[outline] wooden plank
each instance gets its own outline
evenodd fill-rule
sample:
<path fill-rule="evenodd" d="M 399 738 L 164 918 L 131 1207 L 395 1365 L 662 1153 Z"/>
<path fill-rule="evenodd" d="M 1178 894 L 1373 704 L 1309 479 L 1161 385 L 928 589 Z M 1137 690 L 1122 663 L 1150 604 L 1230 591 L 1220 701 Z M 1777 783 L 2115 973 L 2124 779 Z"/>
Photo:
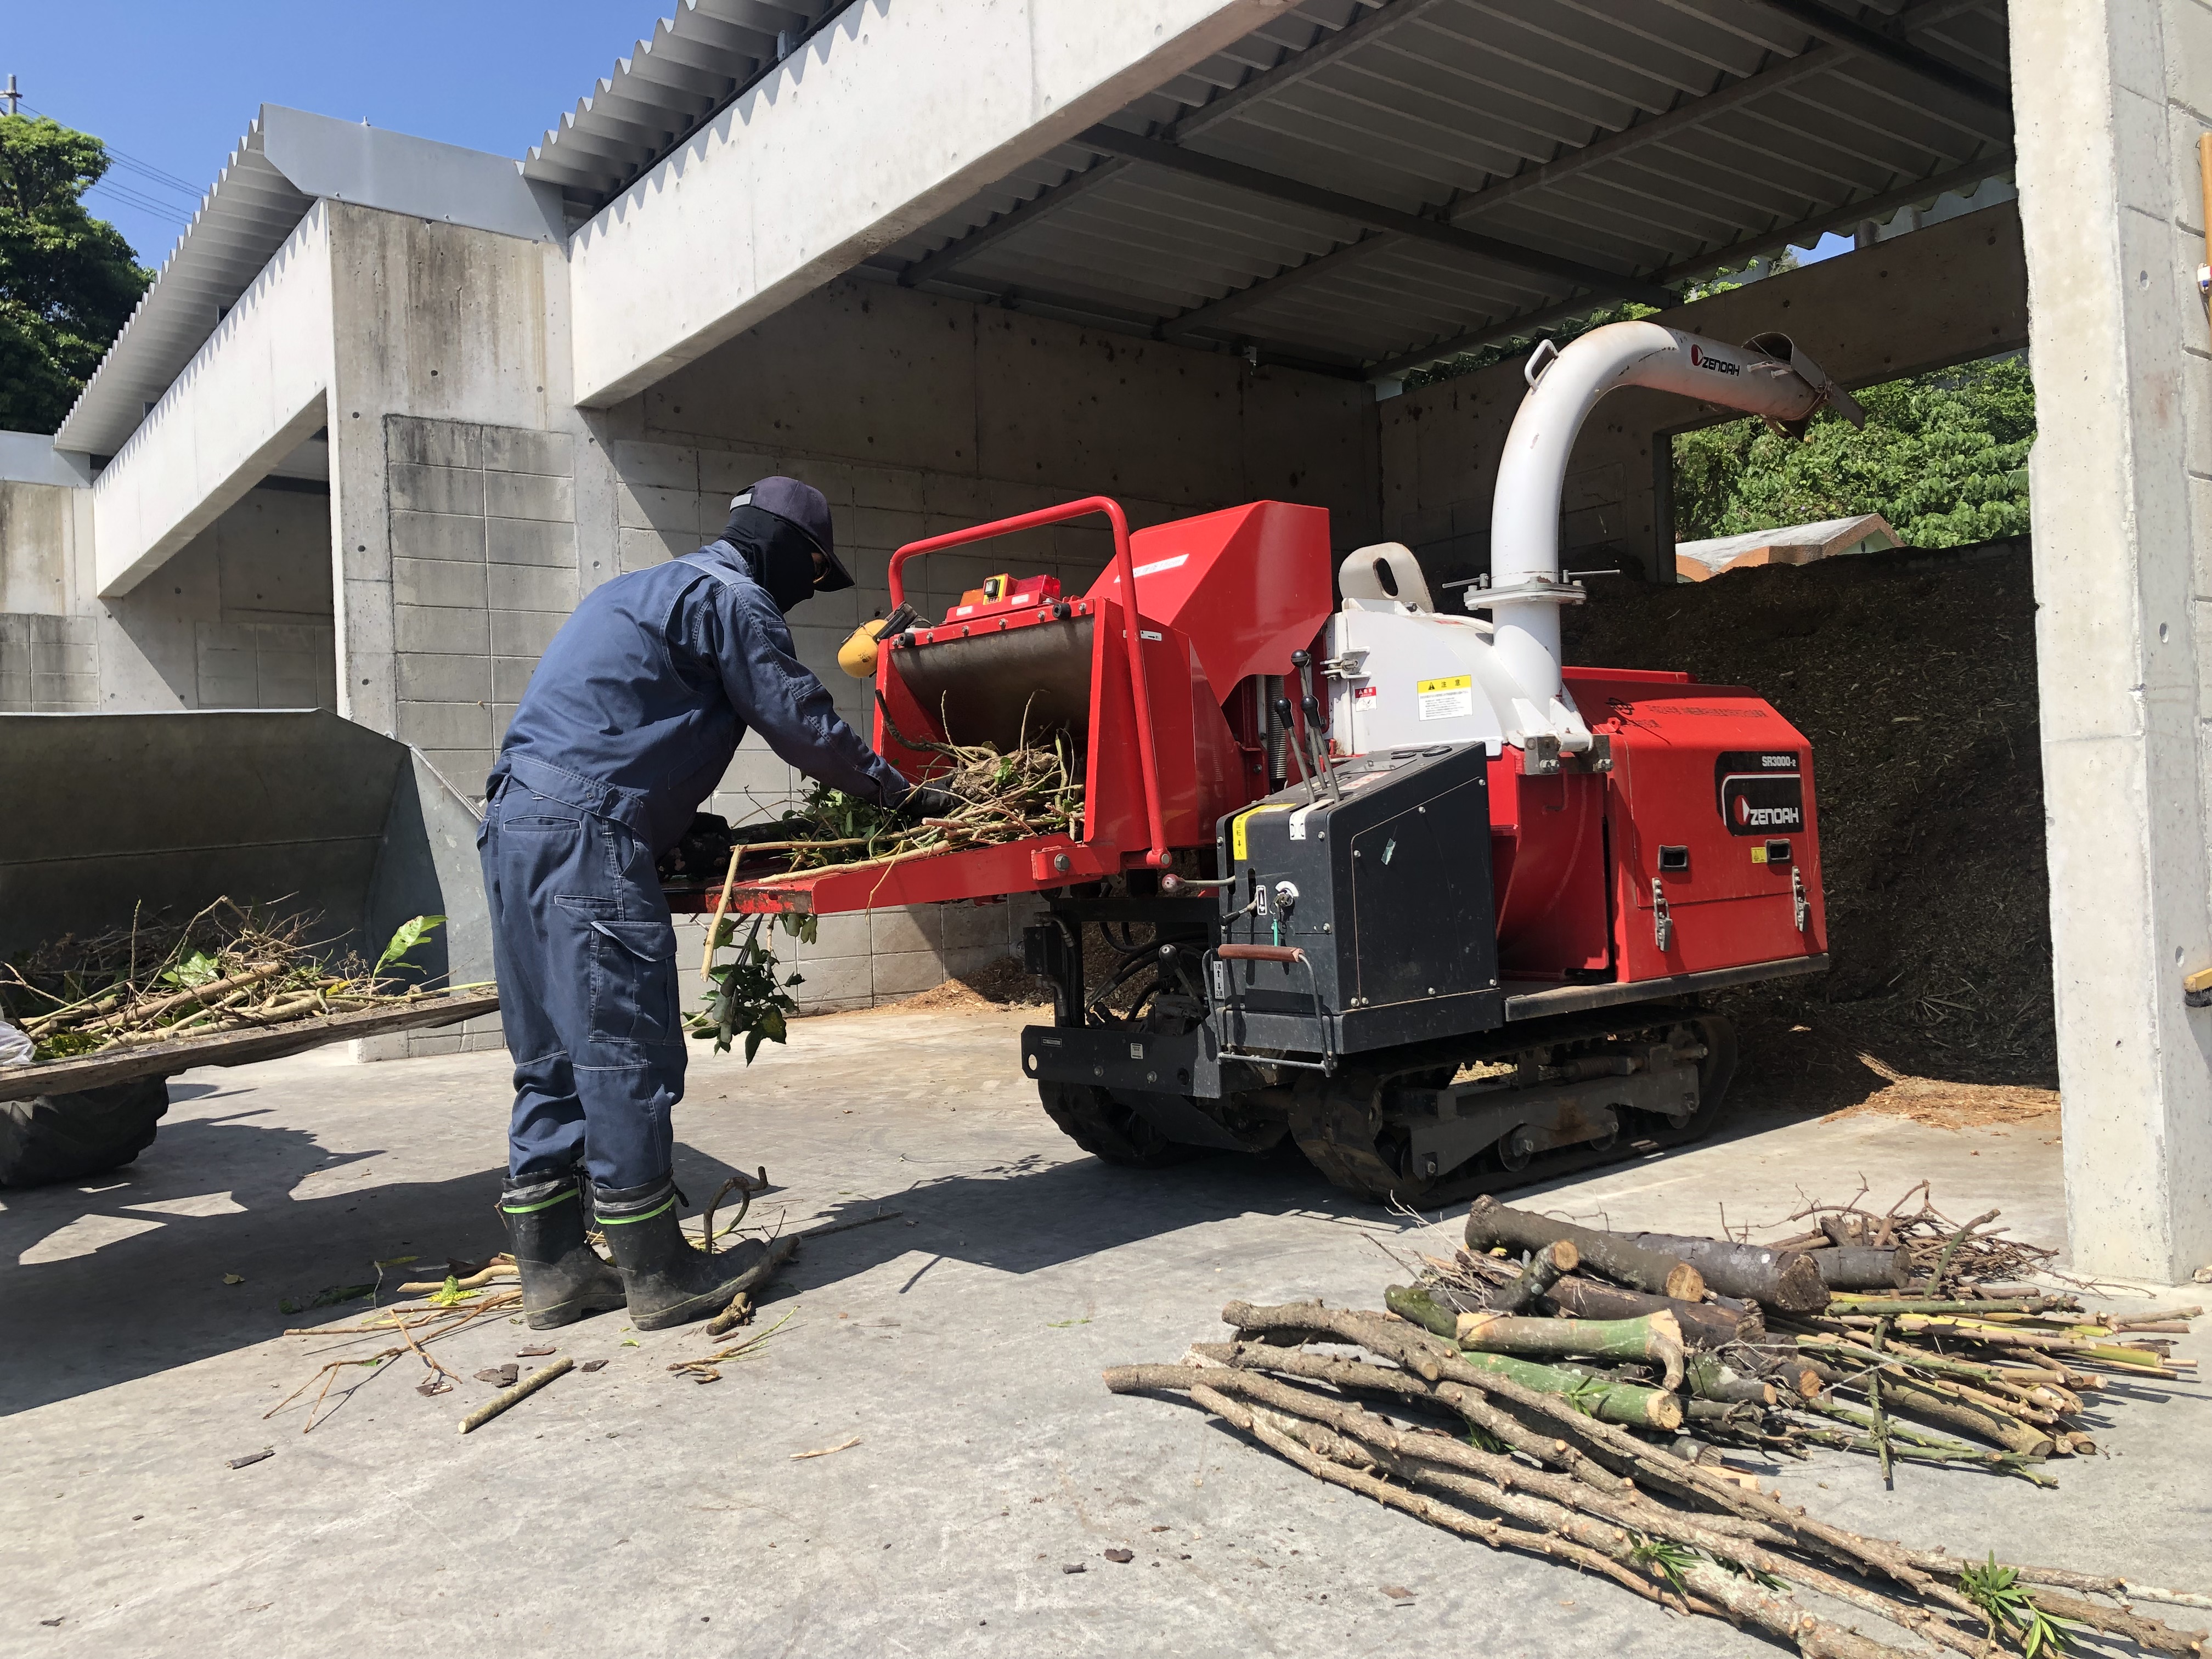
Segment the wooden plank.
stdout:
<path fill-rule="evenodd" d="M 228 1066 L 285 1056 L 332 1042 L 408 1030 L 441 1027 L 497 1011 L 498 993 L 483 990 L 253 1030 L 240 1030 L 23 1066 L 0 1067 L 0 1101 L 27 1099 L 46 1094 L 75 1092 L 149 1076 L 169 1076 L 202 1066 Z"/>

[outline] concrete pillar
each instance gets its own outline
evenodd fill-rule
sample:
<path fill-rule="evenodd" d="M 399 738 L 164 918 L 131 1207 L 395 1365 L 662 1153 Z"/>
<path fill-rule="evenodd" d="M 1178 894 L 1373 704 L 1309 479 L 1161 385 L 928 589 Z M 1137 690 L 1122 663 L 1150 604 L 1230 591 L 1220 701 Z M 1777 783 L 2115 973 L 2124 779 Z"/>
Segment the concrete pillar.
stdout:
<path fill-rule="evenodd" d="M 2212 8 L 2193 0 L 2016 0 L 2011 7 L 2014 101 L 2040 431 L 2031 473 L 2055 984 L 2071 1257 L 2076 1270 L 2174 1282 L 2212 1258 L 2212 1013 L 2185 1008 L 2183 975 L 2211 964 L 2201 675 L 2212 638 L 2212 583 L 2205 572 L 2212 509 L 2212 344 L 2192 279 L 2203 256 L 2195 139 L 2212 118 Z"/>

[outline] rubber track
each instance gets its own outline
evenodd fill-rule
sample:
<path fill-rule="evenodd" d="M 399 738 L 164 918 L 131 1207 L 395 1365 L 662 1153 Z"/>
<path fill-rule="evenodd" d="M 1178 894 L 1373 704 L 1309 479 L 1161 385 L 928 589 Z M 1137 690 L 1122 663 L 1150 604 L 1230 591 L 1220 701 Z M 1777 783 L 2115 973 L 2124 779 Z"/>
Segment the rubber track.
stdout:
<path fill-rule="evenodd" d="M 1538 1153 L 1520 1170 L 1490 1168 L 1410 1186 L 1376 1151 L 1376 1123 L 1370 1120 L 1364 1101 L 1354 1101 L 1338 1087 L 1319 1100 L 1303 1090 L 1292 1109 L 1291 1133 L 1303 1153 L 1333 1185 L 1382 1204 L 1394 1201 L 1410 1206 L 1452 1203 L 1486 1193 L 1511 1190 L 1651 1155 L 1702 1139 L 1719 1121 L 1731 1075 L 1723 1075 L 1711 1097 L 1701 1078 L 1699 1110 L 1689 1124 L 1620 1140 L 1602 1152 L 1587 1144 Z M 1370 1100 L 1404 1078 L 1441 1068 L 1435 1053 L 1424 1053 L 1425 1064 L 1400 1064 L 1383 1073 L 1353 1069 L 1328 1081 L 1340 1085 L 1350 1077 L 1374 1080 L 1361 1092 Z M 1627 1038 L 1697 1020 L 1697 1016 L 1677 1013 L 1656 1024 L 1647 1021 L 1589 1034 Z M 1485 1043 L 1475 1060 L 1500 1060 L 1494 1043 Z M 1726 1073 L 1734 1072 L 1732 1042 Z"/>

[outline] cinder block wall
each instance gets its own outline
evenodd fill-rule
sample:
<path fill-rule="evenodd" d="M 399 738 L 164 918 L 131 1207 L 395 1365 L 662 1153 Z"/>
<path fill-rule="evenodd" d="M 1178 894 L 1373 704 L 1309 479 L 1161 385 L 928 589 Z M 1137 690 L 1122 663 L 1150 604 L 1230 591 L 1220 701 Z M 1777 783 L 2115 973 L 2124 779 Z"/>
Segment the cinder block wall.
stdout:
<path fill-rule="evenodd" d="M 337 695 L 332 592 L 327 568 L 331 523 L 327 492 L 283 481 L 252 490 L 166 563 L 157 576 L 118 600 L 100 599 L 93 580 L 89 491 L 81 487 L 0 480 L 0 712 L 129 713 L 174 708 L 336 708 Z"/>

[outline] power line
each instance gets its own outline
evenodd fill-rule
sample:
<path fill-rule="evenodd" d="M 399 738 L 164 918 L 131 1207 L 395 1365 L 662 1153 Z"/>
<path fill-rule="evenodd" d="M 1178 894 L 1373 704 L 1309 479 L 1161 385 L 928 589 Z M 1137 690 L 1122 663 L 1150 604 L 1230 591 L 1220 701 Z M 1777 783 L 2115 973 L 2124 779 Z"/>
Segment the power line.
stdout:
<path fill-rule="evenodd" d="M 108 198 L 137 210 L 167 222 L 181 228 L 190 223 L 189 216 L 180 213 L 172 204 L 147 197 L 127 187 L 103 179 L 89 190 L 102 191 Z"/>
<path fill-rule="evenodd" d="M 111 144 L 105 145 L 110 161 L 127 171 L 141 176 L 151 183 L 184 195 L 197 206 L 206 193 L 201 188 L 119 149 Z M 15 77 L 10 75 L 9 88 L 0 91 L 0 97 L 11 100 L 10 113 L 19 112 L 12 106 L 18 103 L 33 117 L 48 119 L 44 112 L 21 101 L 21 94 L 15 88 Z"/>

